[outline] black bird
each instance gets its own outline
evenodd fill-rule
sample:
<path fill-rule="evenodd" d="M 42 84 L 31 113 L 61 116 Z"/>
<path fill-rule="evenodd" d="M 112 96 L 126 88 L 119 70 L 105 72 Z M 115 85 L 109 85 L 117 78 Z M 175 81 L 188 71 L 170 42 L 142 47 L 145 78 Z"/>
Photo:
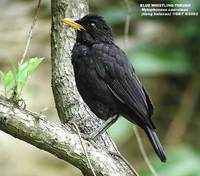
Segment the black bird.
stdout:
<path fill-rule="evenodd" d="M 105 120 L 105 124 L 92 134 L 92 138 L 96 137 L 103 132 L 116 121 L 119 115 L 123 115 L 126 119 L 142 128 L 147 135 L 154 149 L 161 161 L 166 162 L 166 157 L 155 131 L 155 126 L 151 119 L 153 112 L 153 107 L 147 92 L 137 77 L 133 67 L 130 63 L 125 53 L 114 43 L 111 28 L 106 23 L 102 17 L 94 14 L 89 14 L 79 20 L 73 21 L 67 18 L 63 19 L 64 22 L 77 30 L 77 36 L 75 44 L 72 51 L 72 62 L 74 69 L 76 85 L 80 94 L 93 113 L 99 118 Z"/>

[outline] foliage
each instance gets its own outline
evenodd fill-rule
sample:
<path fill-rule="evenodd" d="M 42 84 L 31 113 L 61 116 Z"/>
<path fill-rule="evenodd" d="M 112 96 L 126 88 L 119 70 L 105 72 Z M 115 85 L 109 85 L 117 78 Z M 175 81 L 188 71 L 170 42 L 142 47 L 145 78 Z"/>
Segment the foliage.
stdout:
<path fill-rule="evenodd" d="M 200 159 L 199 154 L 189 147 L 180 147 L 172 150 L 169 150 L 168 154 L 167 152 L 168 160 L 165 164 L 161 165 L 159 161 L 157 159 L 153 160 L 152 161 L 152 162 L 155 167 L 156 171 L 157 171 L 159 176 L 199 176 L 200 171 L 199 162 L 200 164 Z M 144 172 L 140 175 L 146 176 L 149 176 L 149 171 L 147 170 L 146 171 L 142 171 Z"/>
<path fill-rule="evenodd" d="M 17 65 L 19 67 L 13 66 L 12 70 L 10 70 L 6 72 L 0 71 L 0 79 L 4 88 L 4 94 L 7 98 L 10 94 L 13 97 L 15 97 L 15 100 L 19 100 L 23 89 L 27 83 L 27 81 L 32 72 L 36 69 L 43 60 L 43 58 L 39 58 L 35 57 L 36 58 L 31 58 L 26 61 L 25 63 Z"/>
<path fill-rule="evenodd" d="M 131 61 L 135 67 L 137 73 L 147 75 L 162 75 L 166 74 L 171 75 L 190 74 L 192 71 L 194 67 L 192 62 L 184 50 L 179 48 L 174 49 L 158 48 L 150 46 L 146 47 L 141 46 L 143 47 L 129 49 L 127 52 L 128 53 L 128 57 Z"/>

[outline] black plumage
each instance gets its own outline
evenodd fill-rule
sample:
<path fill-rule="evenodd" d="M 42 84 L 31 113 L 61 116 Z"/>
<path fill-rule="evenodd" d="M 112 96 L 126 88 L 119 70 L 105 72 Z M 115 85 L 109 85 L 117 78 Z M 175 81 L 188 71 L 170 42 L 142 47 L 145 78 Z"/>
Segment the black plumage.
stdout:
<path fill-rule="evenodd" d="M 161 161 L 166 161 L 166 158 L 163 149 L 155 132 L 155 126 L 151 119 L 153 112 L 153 107 L 148 94 L 139 80 L 132 66 L 129 62 L 125 53 L 114 43 L 111 28 L 106 23 L 102 17 L 90 14 L 75 22 L 82 26 L 78 28 L 76 42 L 72 51 L 72 62 L 74 69 L 76 84 L 79 92 L 83 99 L 93 112 L 101 119 L 106 120 L 113 116 L 123 115 L 126 119 L 142 128 L 146 133 L 155 150 Z"/>

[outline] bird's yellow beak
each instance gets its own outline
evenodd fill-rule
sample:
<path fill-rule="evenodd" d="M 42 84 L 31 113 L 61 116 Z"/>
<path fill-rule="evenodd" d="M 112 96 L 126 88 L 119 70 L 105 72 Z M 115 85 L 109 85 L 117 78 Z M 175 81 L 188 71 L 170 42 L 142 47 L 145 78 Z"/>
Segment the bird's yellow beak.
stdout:
<path fill-rule="evenodd" d="M 85 30 L 85 28 L 81 25 L 68 18 L 64 18 L 63 21 L 65 23 L 71 27 L 77 30 L 82 31 L 80 30 Z"/>

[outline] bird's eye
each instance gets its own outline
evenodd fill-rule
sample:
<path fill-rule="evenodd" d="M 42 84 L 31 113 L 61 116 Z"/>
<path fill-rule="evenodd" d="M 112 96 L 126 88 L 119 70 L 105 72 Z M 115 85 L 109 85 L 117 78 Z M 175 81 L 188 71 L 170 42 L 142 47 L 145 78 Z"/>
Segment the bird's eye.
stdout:
<path fill-rule="evenodd" d="M 94 23 L 90 23 L 91 27 L 96 28 L 96 24 Z"/>

